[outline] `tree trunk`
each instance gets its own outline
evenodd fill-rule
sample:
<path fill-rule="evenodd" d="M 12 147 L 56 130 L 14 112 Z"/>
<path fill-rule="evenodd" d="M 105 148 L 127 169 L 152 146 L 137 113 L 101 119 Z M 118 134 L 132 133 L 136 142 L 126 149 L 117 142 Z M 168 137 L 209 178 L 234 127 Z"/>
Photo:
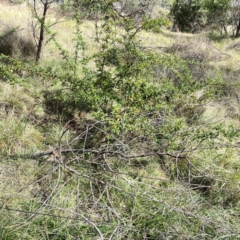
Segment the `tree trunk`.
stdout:
<path fill-rule="evenodd" d="M 236 37 L 239 37 L 240 31 L 240 18 L 238 21 L 236 32 Z"/>
<path fill-rule="evenodd" d="M 38 44 L 37 49 L 36 59 L 36 63 L 38 63 L 40 59 L 43 43 L 44 39 L 44 35 L 45 29 L 44 30 L 45 24 L 46 16 L 49 4 L 47 0 L 44 4 L 44 8 L 42 18 L 40 22 L 40 32 Z"/>
<path fill-rule="evenodd" d="M 227 29 L 225 24 L 223 22 L 222 24 L 222 29 L 223 29 L 225 34 L 228 35 Z"/>

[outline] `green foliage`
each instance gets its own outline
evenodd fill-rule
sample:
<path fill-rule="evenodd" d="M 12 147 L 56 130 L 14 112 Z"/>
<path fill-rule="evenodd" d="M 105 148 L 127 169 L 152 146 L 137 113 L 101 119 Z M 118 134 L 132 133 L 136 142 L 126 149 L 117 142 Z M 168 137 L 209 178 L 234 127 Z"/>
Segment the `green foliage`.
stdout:
<path fill-rule="evenodd" d="M 191 32 L 195 32 L 201 30 L 204 25 L 205 21 L 205 13 L 203 8 L 202 7 L 202 1 L 200 0 L 195 0 L 191 1 L 185 0 L 176 0 L 172 5 L 171 7 L 170 14 L 173 18 L 174 22 L 174 24 L 176 24 L 180 31 Z"/>
<path fill-rule="evenodd" d="M 207 27 L 213 28 L 222 31 L 222 28 L 225 32 L 225 34 L 228 34 L 227 29 L 227 25 L 232 22 L 231 18 L 233 18 L 232 14 L 230 14 L 232 9 L 231 2 L 230 0 L 198 0 L 191 1 L 185 0 L 177 0 L 171 5 L 170 15 L 172 16 L 174 23 L 178 27 L 180 31 L 195 32 L 203 29 Z"/>
<path fill-rule="evenodd" d="M 112 3 L 116 2 L 113 0 L 109 0 L 105 1 L 101 0 L 85 0 L 81 1 L 77 0 L 74 0 L 75 9 L 77 7 L 81 9 L 81 15 L 84 16 L 84 15 L 91 19 L 95 19 L 99 17 L 100 17 L 108 12 L 109 12 L 110 9 L 112 9 Z"/>
<path fill-rule="evenodd" d="M 210 26 L 220 28 L 227 25 L 231 8 L 231 1 L 229 0 L 220 0 L 214 1 L 208 0 L 204 0 L 203 3 L 203 8 L 206 10 L 207 14 L 208 23 Z"/>
<path fill-rule="evenodd" d="M 15 113 L 0 121 L 1 136 L 0 141 L 2 153 L 22 153 L 21 148 L 25 151 L 42 147 L 55 150 L 38 158 L 38 166 L 31 161 L 26 166 L 29 156 L 19 156 L 17 168 L 21 169 L 19 175 L 24 176 L 25 182 L 16 173 L 15 182 L 7 181 L 11 175 L 7 170 L 2 171 L 0 184 L 7 187 L 9 182 L 17 189 L 15 195 L 8 196 L 4 191 L 0 193 L 1 202 L 0 237 L 4 239 L 72 239 L 76 238 L 89 239 L 196 239 L 200 237 L 212 239 L 222 236 L 234 237 L 239 235 L 239 211 L 233 209 L 239 206 L 239 175 L 239 163 L 230 161 L 237 158 L 238 153 L 232 144 L 239 138 L 239 130 L 232 126 L 227 127 L 217 122 L 204 120 L 201 116 L 205 104 L 216 99 L 223 85 L 221 77 L 211 78 L 195 78 L 188 66 L 196 64 L 171 53 L 161 54 L 144 48 L 140 35 L 166 23 L 163 19 L 151 20 L 146 17 L 137 29 L 133 20 L 127 17 L 121 18 L 112 8 L 111 1 L 92 1 L 92 11 L 101 10 L 103 20 L 98 27 L 97 49 L 92 56 L 87 56 L 84 36 L 79 27 L 81 16 L 77 9 L 75 13 L 76 28 L 74 41 L 75 51 L 66 50 L 58 43 L 56 34 L 52 34 L 50 29 L 46 28 L 46 33 L 50 36 L 49 40 L 54 43 L 63 59 L 42 67 L 5 56 L 0 57 L 0 69 L 1 79 L 14 85 L 19 84 L 29 90 L 42 84 L 41 90 L 34 92 L 44 108 L 44 116 L 33 120 L 25 116 L 29 111 L 16 101 L 17 95 L 12 94 L 4 100 Z M 199 10 L 198 5 L 189 9 L 194 12 Z M 18 96 L 26 103 L 28 98 Z M 155 75 L 157 70 L 161 71 L 162 75 Z M 183 25 L 187 30 L 191 27 Z M 33 131 L 35 123 L 37 131 Z"/>

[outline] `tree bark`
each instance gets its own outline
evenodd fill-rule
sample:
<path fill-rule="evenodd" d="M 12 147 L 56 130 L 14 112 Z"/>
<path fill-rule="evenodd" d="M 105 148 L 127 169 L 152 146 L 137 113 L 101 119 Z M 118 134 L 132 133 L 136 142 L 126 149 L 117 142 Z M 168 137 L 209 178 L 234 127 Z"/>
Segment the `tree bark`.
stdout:
<path fill-rule="evenodd" d="M 239 18 L 236 31 L 236 37 L 239 37 L 240 31 L 240 18 Z"/>
<path fill-rule="evenodd" d="M 40 31 L 38 44 L 37 48 L 36 61 L 37 65 L 40 59 L 42 50 L 42 48 L 44 39 L 44 35 L 45 29 L 44 30 L 45 24 L 45 23 L 47 12 L 49 5 L 48 0 L 42 4 L 44 5 L 44 6 L 42 18 L 40 24 Z"/>

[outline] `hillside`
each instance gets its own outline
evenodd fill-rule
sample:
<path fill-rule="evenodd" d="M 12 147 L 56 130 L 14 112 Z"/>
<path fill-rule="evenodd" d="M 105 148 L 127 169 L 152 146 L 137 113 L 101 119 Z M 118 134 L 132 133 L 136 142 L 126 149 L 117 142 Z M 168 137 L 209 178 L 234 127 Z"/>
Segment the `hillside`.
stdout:
<path fill-rule="evenodd" d="M 222 35 L 217 32 L 202 31 L 194 34 L 170 31 L 169 24 L 165 18 L 155 21 L 148 20 L 138 27 L 130 18 L 119 17 L 111 8 L 104 7 L 104 17 L 96 20 L 76 12 L 71 8 L 62 8 L 55 4 L 50 5 L 44 24 L 44 37 L 40 57 L 36 62 L 36 55 L 43 18 L 41 4 L 34 9 L 25 3 L 15 4 L 0 2 L 0 170 L 0 239 L 115 239 L 240 239 L 240 188 L 239 136 L 240 124 L 239 80 L 240 64 L 239 51 L 240 39 Z"/>

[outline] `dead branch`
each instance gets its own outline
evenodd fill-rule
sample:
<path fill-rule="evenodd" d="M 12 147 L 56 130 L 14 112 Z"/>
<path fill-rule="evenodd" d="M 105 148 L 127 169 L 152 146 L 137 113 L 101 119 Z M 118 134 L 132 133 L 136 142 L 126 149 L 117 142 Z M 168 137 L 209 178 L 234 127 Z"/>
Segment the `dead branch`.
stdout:
<path fill-rule="evenodd" d="M 153 156 L 169 156 L 175 158 L 185 158 L 185 156 L 180 154 L 179 153 L 175 155 L 170 153 L 154 151 L 149 153 L 145 153 L 137 155 L 129 155 L 129 156 L 123 153 L 115 151 L 104 150 L 82 149 L 63 149 L 55 148 L 53 149 L 41 152 L 38 152 L 30 154 L 16 155 L 18 154 L 12 155 L 4 155 L 6 156 L 13 159 L 21 158 L 30 159 L 35 159 L 46 156 L 51 155 L 56 156 L 56 153 L 76 153 L 80 154 L 91 153 L 99 155 L 97 156 L 101 155 L 106 156 L 104 155 L 109 154 L 113 156 L 120 156 L 126 159 L 141 158 Z"/>

